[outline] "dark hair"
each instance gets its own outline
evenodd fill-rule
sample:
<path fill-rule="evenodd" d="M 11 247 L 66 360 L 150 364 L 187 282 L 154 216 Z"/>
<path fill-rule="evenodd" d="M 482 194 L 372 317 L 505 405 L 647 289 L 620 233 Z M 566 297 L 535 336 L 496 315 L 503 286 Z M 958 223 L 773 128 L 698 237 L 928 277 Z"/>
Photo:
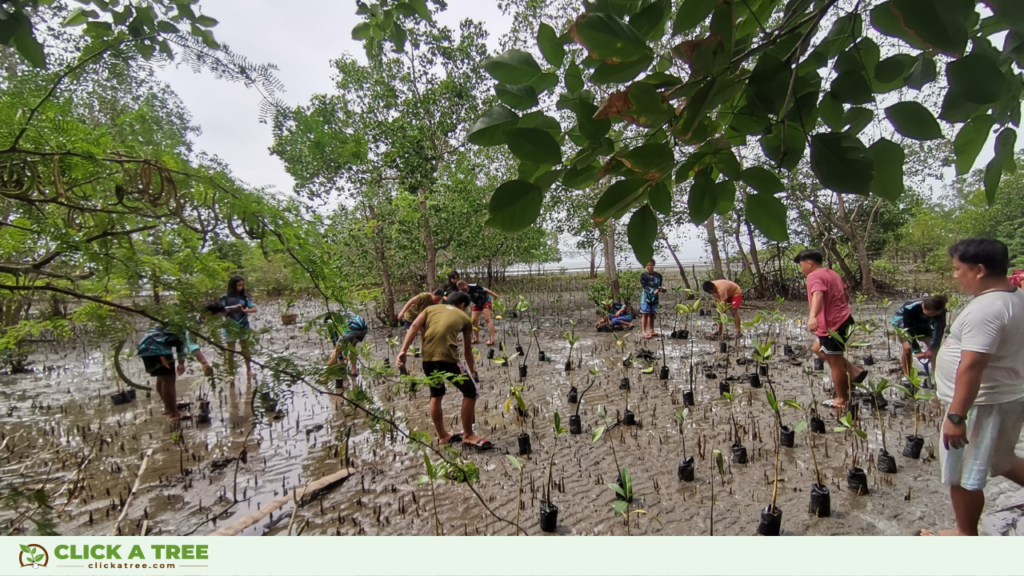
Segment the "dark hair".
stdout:
<path fill-rule="evenodd" d="M 809 260 L 819 265 L 823 265 L 823 255 L 818 249 L 809 249 L 808 250 L 804 250 L 797 254 L 793 261 L 797 264 L 800 264 L 804 261 Z"/>
<path fill-rule="evenodd" d="M 983 238 L 970 238 L 961 240 L 949 248 L 948 253 L 951 258 L 956 258 L 962 263 L 974 266 L 980 265 L 985 267 L 987 276 L 1006 276 L 1010 263 L 1007 246 L 999 240 Z"/>
<path fill-rule="evenodd" d="M 456 285 L 460 290 L 463 285 L 467 288 L 468 288 L 469 284 L 467 281 L 463 280 L 459 280 Z"/>
<path fill-rule="evenodd" d="M 456 279 L 460 277 L 458 272 L 453 270 L 448 274 L 448 278 L 449 282 L 451 282 Z"/>
<path fill-rule="evenodd" d="M 648 264 L 656 264 L 656 262 L 654 258 L 653 257 L 649 260 Z"/>
<path fill-rule="evenodd" d="M 444 295 L 444 290 L 440 288 L 433 290 L 433 296 L 439 296 L 443 297 Z"/>
<path fill-rule="evenodd" d="M 246 294 L 244 288 L 242 290 L 238 290 L 237 285 L 245 279 L 241 276 L 237 275 L 231 277 L 228 282 L 226 294 L 228 297 L 241 298 L 246 298 Z"/>
<path fill-rule="evenodd" d="M 460 307 L 468 306 L 471 302 L 469 295 L 464 292 L 458 291 L 454 291 L 448 297 L 446 303 L 451 306 Z"/>
<path fill-rule="evenodd" d="M 701 285 L 704 292 L 710 293 L 714 293 L 716 289 L 715 284 L 711 281 L 706 281 Z"/>
<path fill-rule="evenodd" d="M 923 298 L 922 303 L 927 310 L 935 312 L 945 312 L 948 301 L 948 297 L 944 295 L 933 295 Z"/>
<path fill-rule="evenodd" d="M 204 309 L 208 314 L 214 315 L 222 313 L 226 311 L 226 307 L 218 301 L 209 301 L 204 305 Z"/>

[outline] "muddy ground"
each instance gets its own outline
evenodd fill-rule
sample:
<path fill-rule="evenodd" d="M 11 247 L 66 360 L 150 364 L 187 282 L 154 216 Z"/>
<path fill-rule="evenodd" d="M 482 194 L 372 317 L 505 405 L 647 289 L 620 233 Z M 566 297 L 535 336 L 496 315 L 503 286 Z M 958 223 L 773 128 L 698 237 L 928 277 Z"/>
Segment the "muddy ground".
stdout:
<path fill-rule="evenodd" d="M 514 415 L 503 412 L 511 376 L 518 385 L 518 372 L 486 360 L 487 348 L 478 344 L 481 397 L 477 406 L 477 425 L 496 447 L 487 453 L 465 448 L 463 457 L 480 468 L 480 481 L 473 486 L 438 482 L 434 495 L 416 480 L 425 472 L 423 459 L 401 435 L 371 423 L 345 401 L 300 383 L 276 391 L 278 410 L 270 413 L 258 394 L 268 386 L 266 371 L 256 369 L 256 381 L 247 383 L 242 369 L 233 381 L 223 372 L 213 381 L 211 423 L 173 426 L 165 421 L 158 398 L 139 391 L 136 401 L 114 407 L 108 396 L 118 388 L 108 354 L 74 342 L 37 345 L 31 374 L 0 377 L 0 480 L 8 497 L 0 514 L 3 531 L 32 532 L 33 521 L 46 518 L 46 507 L 12 503 L 10 485 L 45 490 L 58 534 L 206 534 L 235 522 L 277 498 L 302 491 L 305 483 L 343 469 L 347 450 L 354 476 L 299 507 L 291 532 L 324 535 L 514 534 L 516 513 L 519 475 L 504 454 L 517 454 L 518 425 Z M 632 509 L 643 509 L 661 521 L 635 514 L 631 534 L 706 535 L 712 531 L 711 482 L 714 486 L 714 535 L 751 535 L 772 495 L 776 446 L 773 416 L 763 389 L 751 389 L 737 358 L 751 358 L 751 338 L 729 345 L 729 355 L 718 354 L 719 342 L 703 338 L 663 341 L 671 379 L 661 381 L 662 341 L 638 342 L 635 330 L 621 333 L 630 352 L 645 347 L 656 355 L 653 374 L 641 373 L 649 364 L 639 361 L 626 372 L 632 383 L 628 398 L 637 426 L 616 425 L 594 444 L 591 434 L 600 425 L 599 406 L 615 421 L 626 407 L 626 391 L 620 389 L 622 355 L 612 334 L 595 332 L 584 294 L 569 294 L 555 306 L 544 306 L 537 318 L 539 343 L 552 362 L 537 362 L 537 344 L 528 344 L 526 322 L 507 318 L 497 322 L 509 349 L 515 346 L 514 324 L 520 321 L 520 340 L 528 355 L 524 395 L 533 454 L 519 457 L 526 469 L 519 523 L 527 533 L 540 536 L 538 506 L 552 451 L 559 535 L 622 535 L 628 528 L 613 512 L 616 459 L 632 473 L 636 495 Z M 781 448 L 777 506 L 783 511 L 782 535 L 906 535 L 923 528 L 951 527 L 952 517 L 935 458 L 938 406 L 921 402 L 919 432 L 926 440 L 922 460 L 902 457 L 904 439 L 914 428 L 913 404 L 891 389 L 883 418 L 886 447 L 897 458 L 898 474 L 883 474 L 873 465 L 882 440 L 875 410 L 862 405 L 859 424 L 867 433 L 866 442 L 833 430 L 836 418 L 826 415 L 827 433 L 815 436 L 816 459 L 831 493 L 831 518 L 814 518 L 807 511 L 814 475 L 808 430 L 797 434 L 795 448 Z M 783 357 L 781 344 L 768 372 L 780 396 L 810 407 L 812 390 L 820 404 L 832 390 L 825 372 L 802 373 L 813 364 L 807 348 L 812 338 L 795 322 L 805 314 L 803 304 L 787 303 L 782 310 L 789 318 L 778 337 L 795 348 L 794 357 Z M 272 304 L 260 312 L 257 325 L 271 330 L 260 339 L 262 348 L 286 354 L 301 365 L 321 361 L 330 351 L 321 337 L 302 330 L 302 322 L 322 312 L 311 302 L 298 305 L 299 324 L 282 327 Z M 360 386 L 406 430 L 432 431 L 426 392 L 401 393 L 395 377 L 362 377 L 344 387 Z M 990 534 L 1019 534 L 1024 491 L 1007 481 L 992 481 L 983 528 Z M 568 355 L 566 310 L 576 310 L 582 363 L 572 375 L 580 391 L 594 383 L 578 405 L 584 433 L 552 438 L 553 413 L 559 411 L 564 427 L 578 406 L 568 404 L 569 376 L 563 369 Z M 685 432 L 687 453 L 696 457 L 696 481 L 680 482 L 676 472 L 684 448 L 673 414 L 682 407 L 692 343 L 696 369 L 695 400 Z M 730 402 L 719 400 L 719 380 L 733 376 L 732 389 L 744 393 L 732 408 L 750 463 L 731 464 Z M 873 377 L 896 377 L 895 347 L 890 358 L 881 329 L 872 336 Z M 248 535 L 288 533 L 292 504 L 241 532 Z M 180 399 L 193 401 L 211 386 L 193 363 L 178 385 Z M 847 489 L 846 475 L 852 464 L 866 469 L 871 494 L 859 495 Z M 153 451 L 120 528 L 113 528 L 137 475 L 144 451 Z M 377 360 L 390 356 L 383 327 L 367 339 Z M 456 428 L 460 395 L 451 388 L 444 404 L 448 426 Z M 854 314 L 887 322 L 890 311 L 864 305 Z M 123 363 L 133 381 L 149 383 L 137 358 Z M 726 454 L 724 486 L 712 462 L 714 448 Z M 710 332 L 710 319 L 693 315 L 692 335 Z M 787 408 L 782 421 L 791 427 L 806 415 Z M 747 321 L 766 303 L 752 303 L 741 311 Z M 715 380 L 704 377 L 704 365 L 717 363 Z M 664 332 L 675 328 L 666 315 Z M 236 460 L 245 445 L 245 463 Z"/>

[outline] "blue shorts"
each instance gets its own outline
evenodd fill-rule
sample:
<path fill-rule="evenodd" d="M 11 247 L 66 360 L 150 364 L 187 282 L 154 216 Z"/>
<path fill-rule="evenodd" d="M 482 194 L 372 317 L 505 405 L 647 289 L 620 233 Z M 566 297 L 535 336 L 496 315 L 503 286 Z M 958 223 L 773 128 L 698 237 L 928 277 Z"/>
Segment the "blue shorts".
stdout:
<path fill-rule="evenodd" d="M 631 322 L 633 318 L 629 315 L 624 315 L 616 317 L 609 314 L 608 318 L 613 325 L 619 325 L 625 322 Z"/>
<path fill-rule="evenodd" d="M 409 329 L 412 325 L 413 323 L 406 320 L 403 320 L 402 322 L 403 326 L 405 329 Z"/>
<path fill-rule="evenodd" d="M 641 302 L 641 314 L 657 314 L 660 304 L 656 303 L 652 304 L 644 302 Z"/>

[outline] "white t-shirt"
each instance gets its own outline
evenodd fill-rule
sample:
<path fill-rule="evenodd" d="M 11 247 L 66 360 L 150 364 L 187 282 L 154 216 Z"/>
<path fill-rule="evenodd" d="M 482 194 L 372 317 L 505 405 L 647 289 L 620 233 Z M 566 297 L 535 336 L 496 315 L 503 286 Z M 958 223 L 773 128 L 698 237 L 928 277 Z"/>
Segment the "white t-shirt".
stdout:
<path fill-rule="evenodd" d="M 1018 289 L 1013 292 L 989 292 L 978 296 L 969 303 L 953 323 L 949 337 L 943 341 L 936 360 L 937 397 L 947 405 L 953 399 L 956 374 L 961 358 L 961 350 L 989 354 L 992 358 L 982 374 L 980 389 L 974 404 L 979 405 L 1006 403 L 1024 398 L 1024 308 L 1024 291 Z"/>

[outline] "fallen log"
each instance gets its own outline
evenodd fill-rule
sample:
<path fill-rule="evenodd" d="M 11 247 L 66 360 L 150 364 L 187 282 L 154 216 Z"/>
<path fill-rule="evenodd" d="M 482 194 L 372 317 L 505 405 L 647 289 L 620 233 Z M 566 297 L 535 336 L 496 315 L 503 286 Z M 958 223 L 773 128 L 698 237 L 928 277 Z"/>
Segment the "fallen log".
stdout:
<path fill-rule="evenodd" d="M 289 495 L 278 498 L 258 510 L 240 519 L 232 525 L 223 527 L 213 532 L 209 536 L 231 536 L 239 534 L 245 529 L 255 524 L 273 512 L 293 501 L 293 496 Z M 322 492 L 334 487 L 356 473 L 356 469 L 346 468 L 340 471 L 307 484 L 302 493 L 309 496 L 310 501 L 320 496 Z M 299 501 L 296 505 L 301 506 L 303 502 Z"/>

